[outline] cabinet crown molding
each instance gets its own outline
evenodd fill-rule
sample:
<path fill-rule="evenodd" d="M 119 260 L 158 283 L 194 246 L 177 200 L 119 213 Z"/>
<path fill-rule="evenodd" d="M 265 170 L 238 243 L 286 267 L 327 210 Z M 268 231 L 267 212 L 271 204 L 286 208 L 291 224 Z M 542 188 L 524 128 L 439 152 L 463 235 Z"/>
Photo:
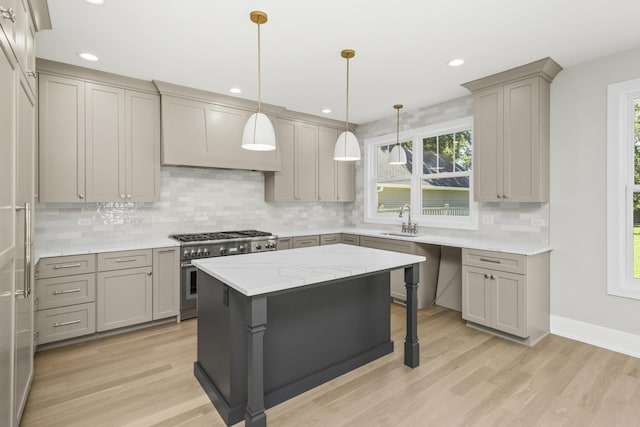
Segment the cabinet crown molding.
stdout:
<path fill-rule="evenodd" d="M 551 83 L 555 77 L 563 68 L 550 57 L 547 57 L 518 67 L 517 67 L 485 77 L 464 83 L 460 85 L 472 92 L 494 86 L 535 76 L 539 76 Z"/>

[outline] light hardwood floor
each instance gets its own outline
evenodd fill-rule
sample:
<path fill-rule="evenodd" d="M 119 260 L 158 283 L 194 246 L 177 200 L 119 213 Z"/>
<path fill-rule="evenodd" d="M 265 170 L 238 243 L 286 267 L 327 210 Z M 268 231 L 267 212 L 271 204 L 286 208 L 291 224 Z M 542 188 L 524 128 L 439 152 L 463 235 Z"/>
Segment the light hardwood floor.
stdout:
<path fill-rule="evenodd" d="M 459 313 L 438 307 L 419 310 L 420 366 L 413 370 L 403 366 L 404 307 L 392 304 L 392 334 L 396 349 L 393 353 L 266 411 L 269 426 L 576 426 L 640 426 L 640 360 L 613 352 L 551 335 L 532 349 L 479 332 L 465 326 Z M 196 320 L 189 320 L 178 324 L 169 324 L 40 353 L 36 355 L 35 377 L 21 427 L 174 426 L 225 426 L 192 374 L 196 352 Z"/>

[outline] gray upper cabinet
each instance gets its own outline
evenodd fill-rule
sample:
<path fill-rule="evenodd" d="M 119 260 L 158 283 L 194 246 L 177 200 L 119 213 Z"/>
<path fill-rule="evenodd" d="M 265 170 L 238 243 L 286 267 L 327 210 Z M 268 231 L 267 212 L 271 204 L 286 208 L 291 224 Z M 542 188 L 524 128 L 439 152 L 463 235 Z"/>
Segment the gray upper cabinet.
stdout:
<path fill-rule="evenodd" d="M 83 81 L 40 73 L 39 79 L 39 101 L 38 105 L 39 119 L 39 177 L 40 181 L 39 202 L 83 202 L 85 197 L 85 124 L 84 117 L 85 89 Z"/>
<path fill-rule="evenodd" d="M 463 84 L 463 86 L 472 91 L 474 99 L 474 142 L 473 146 L 474 164 L 474 200 L 481 202 L 549 202 L 549 103 L 550 83 L 562 68 L 549 57 L 538 61 L 481 79 Z"/>
<path fill-rule="evenodd" d="M 277 119 L 276 124 L 276 134 L 282 161 L 282 169 L 278 172 L 265 174 L 265 200 L 269 202 L 307 202 L 311 201 L 332 202 L 338 201 L 343 202 L 353 201 L 355 197 L 355 166 L 353 162 L 338 162 L 333 159 L 333 152 L 338 130 L 334 128 L 316 124 L 283 119 Z"/>
<path fill-rule="evenodd" d="M 114 85 L 106 85 L 87 80 L 70 78 L 42 72 L 39 79 L 40 202 L 141 202 L 159 200 L 160 172 L 160 100 L 157 94 L 137 91 Z"/>

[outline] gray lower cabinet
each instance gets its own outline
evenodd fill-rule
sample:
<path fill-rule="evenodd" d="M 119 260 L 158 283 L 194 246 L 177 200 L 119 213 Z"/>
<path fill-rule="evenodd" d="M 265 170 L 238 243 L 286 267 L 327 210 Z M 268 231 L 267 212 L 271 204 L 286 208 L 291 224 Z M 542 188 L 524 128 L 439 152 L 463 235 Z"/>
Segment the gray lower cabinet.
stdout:
<path fill-rule="evenodd" d="M 340 233 L 334 233 L 332 234 L 324 234 L 319 236 L 320 238 L 320 245 L 326 245 L 342 243 L 342 234 Z"/>
<path fill-rule="evenodd" d="M 352 234 L 348 234 L 344 233 L 342 235 L 342 243 L 347 244 L 358 246 L 360 245 L 360 236 Z"/>
<path fill-rule="evenodd" d="M 37 343 L 39 345 L 95 333 L 96 329 L 95 305 L 96 295 L 95 271 L 96 261 L 96 255 L 91 254 L 73 256 L 44 258 L 38 263 L 35 273 L 36 281 L 34 290 L 36 299 L 35 327 Z"/>
<path fill-rule="evenodd" d="M 462 249 L 462 317 L 472 326 L 486 327 L 487 331 L 508 334 L 518 341 L 532 345 L 549 332 L 549 262 L 548 253 L 531 256 L 467 249 Z"/>
<path fill-rule="evenodd" d="M 180 253 L 178 247 L 169 248 L 153 249 L 153 312 L 152 316 L 154 321 L 155 320 L 179 315 L 180 305 Z"/>
<path fill-rule="evenodd" d="M 418 307 L 419 309 L 433 304 L 435 300 L 438 274 L 438 268 L 440 257 L 440 246 L 412 242 L 408 241 L 366 236 L 359 236 L 359 242 L 360 246 L 396 252 L 426 256 L 427 261 L 420 263 L 420 274 L 418 292 Z M 403 269 L 391 271 L 391 297 L 402 302 L 406 301 L 406 293 Z"/>
<path fill-rule="evenodd" d="M 283 250 L 292 249 L 293 240 L 294 239 L 290 237 L 288 238 L 279 238 L 277 242 L 277 246 L 276 249 L 279 250 Z"/>
<path fill-rule="evenodd" d="M 301 248 L 305 247 L 320 246 L 320 235 L 309 235 L 307 236 L 297 236 L 293 238 L 292 243 L 292 248 Z"/>
<path fill-rule="evenodd" d="M 98 254 L 97 295 L 97 320 L 96 324 L 98 332 L 109 330 L 151 321 L 153 317 L 152 249 L 141 251 L 129 251 Z M 141 264 L 147 265 L 130 268 L 120 268 L 124 265 L 136 266 Z"/>

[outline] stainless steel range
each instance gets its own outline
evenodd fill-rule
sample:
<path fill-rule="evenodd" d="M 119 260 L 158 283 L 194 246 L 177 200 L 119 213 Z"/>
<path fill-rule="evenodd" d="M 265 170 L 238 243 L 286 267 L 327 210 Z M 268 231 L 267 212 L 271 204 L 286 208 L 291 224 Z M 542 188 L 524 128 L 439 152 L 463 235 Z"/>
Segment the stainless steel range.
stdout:
<path fill-rule="evenodd" d="M 191 265 L 191 260 L 196 259 L 270 251 L 276 250 L 277 237 L 269 233 L 256 230 L 240 230 L 208 233 L 180 234 L 168 236 L 181 243 L 181 291 L 180 314 L 182 320 L 196 317 L 197 295 L 197 279 L 196 268 Z"/>

